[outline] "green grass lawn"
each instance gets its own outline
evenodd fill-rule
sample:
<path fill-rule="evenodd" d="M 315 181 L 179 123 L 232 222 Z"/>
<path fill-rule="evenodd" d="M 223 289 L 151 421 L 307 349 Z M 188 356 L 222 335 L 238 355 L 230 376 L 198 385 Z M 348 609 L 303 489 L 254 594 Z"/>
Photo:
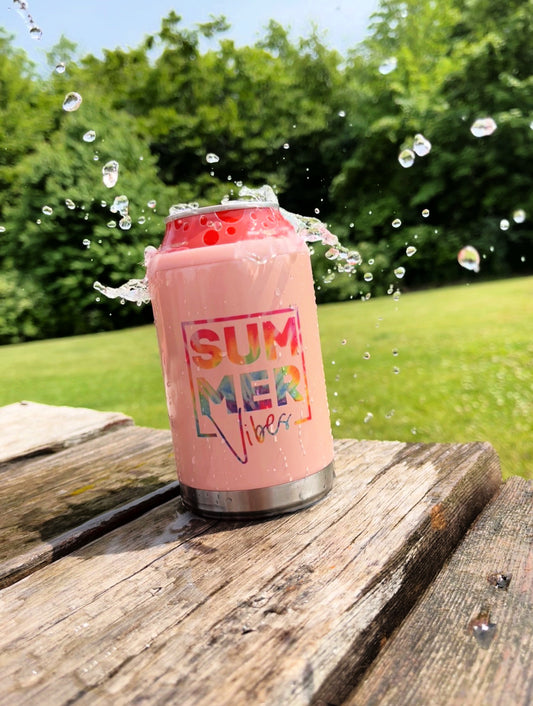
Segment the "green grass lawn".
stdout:
<path fill-rule="evenodd" d="M 336 437 L 417 441 L 490 441 L 500 455 L 504 475 L 518 474 L 533 479 L 533 277 L 489 283 L 475 284 L 401 295 L 398 301 L 390 297 L 320 306 L 319 316 L 333 432 Z M 122 331 L 0 347 L 0 406 L 23 399 L 52 404 L 83 406 L 104 410 L 117 410 L 132 416 L 139 425 L 168 428 L 155 330 L 150 326 Z"/>

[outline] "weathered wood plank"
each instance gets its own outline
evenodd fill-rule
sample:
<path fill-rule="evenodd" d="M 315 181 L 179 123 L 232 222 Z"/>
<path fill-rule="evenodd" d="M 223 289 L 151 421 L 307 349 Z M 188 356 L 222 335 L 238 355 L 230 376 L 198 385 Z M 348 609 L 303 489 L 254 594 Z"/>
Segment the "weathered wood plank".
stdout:
<path fill-rule="evenodd" d="M 261 522 L 235 523 L 196 518 L 173 500 L 1 591 L 0 675 L 4 697 L 11 703 L 97 704 L 164 703 L 175 701 L 199 704 L 278 704 L 340 703 L 383 640 L 396 627 L 500 483 L 499 461 L 489 444 L 439 445 L 344 441 L 336 443 L 337 480 L 329 497 L 305 511 Z"/>
<path fill-rule="evenodd" d="M 49 543 L 52 539 L 106 512 L 124 505 L 156 490 L 166 484 L 176 480 L 176 474 L 170 432 L 131 426 L 125 426 L 58 452 L 14 460 L 2 466 L 0 489 L 0 562 L 30 551 L 27 562 L 18 560 L 0 568 L 0 577 L 13 576 L 11 569 L 35 566 L 55 548 L 55 556 L 64 542 Z"/>
<path fill-rule="evenodd" d="M 399 704 L 443 706 L 461 705 L 530 706 L 533 700 L 533 482 L 512 476 L 505 484 L 501 492 L 486 508 L 445 567 L 376 661 L 360 686 L 347 702 L 345 706 L 395 706 Z"/>
<path fill-rule="evenodd" d="M 96 436 L 113 427 L 121 425 L 133 424 L 133 419 L 117 412 L 101 412 L 90 409 L 48 405 L 24 401 L 0 407 L 0 464 L 15 458 L 42 453 L 50 453 Z"/>
<path fill-rule="evenodd" d="M 98 538 L 110 531 L 125 524 L 156 507 L 179 495 L 180 490 L 178 480 L 162 486 L 154 491 L 140 496 L 122 505 L 117 506 L 53 538 L 47 542 L 43 542 L 33 545 L 30 550 L 0 563 L 0 590 L 12 584 L 46 565 L 51 563 Z"/>

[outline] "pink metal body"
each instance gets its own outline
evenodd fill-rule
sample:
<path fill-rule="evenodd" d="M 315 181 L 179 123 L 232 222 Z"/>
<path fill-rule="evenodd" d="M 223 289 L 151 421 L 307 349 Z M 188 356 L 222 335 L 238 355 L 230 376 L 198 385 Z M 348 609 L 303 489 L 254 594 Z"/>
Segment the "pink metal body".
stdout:
<path fill-rule="evenodd" d="M 147 273 L 161 357 L 170 422 L 180 483 L 188 488 L 217 492 L 249 491 L 293 483 L 332 466 L 333 451 L 310 259 L 306 244 L 273 204 L 244 204 L 209 208 L 181 217 L 169 218 L 162 246 L 148 263 Z"/>

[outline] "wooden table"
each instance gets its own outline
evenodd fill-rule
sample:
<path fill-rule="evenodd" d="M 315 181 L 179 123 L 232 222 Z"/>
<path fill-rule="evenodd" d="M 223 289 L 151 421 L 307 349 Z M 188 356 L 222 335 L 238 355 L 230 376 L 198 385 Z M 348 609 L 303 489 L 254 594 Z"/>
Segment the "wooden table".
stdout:
<path fill-rule="evenodd" d="M 1 538 L 0 703 L 5 704 L 273 704 L 410 704 L 533 704 L 533 484 L 515 476 L 502 485 L 497 455 L 488 443 L 436 444 L 336 440 L 336 482 L 328 497 L 307 510 L 263 521 L 231 522 L 197 518 L 180 504 L 169 432 L 140 428 L 122 414 L 22 403 L 0 408 Z"/>

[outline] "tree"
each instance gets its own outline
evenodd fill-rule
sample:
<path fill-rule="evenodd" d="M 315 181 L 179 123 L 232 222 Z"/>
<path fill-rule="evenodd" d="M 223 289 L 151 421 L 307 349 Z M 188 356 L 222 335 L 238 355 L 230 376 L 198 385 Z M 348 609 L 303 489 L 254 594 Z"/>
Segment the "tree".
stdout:
<path fill-rule="evenodd" d="M 155 163 L 146 140 L 140 133 L 134 119 L 125 113 L 109 110 L 102 95 L 86 93 L 82 107 L 75 113 L 64 113 L 58 101 L 59 127 L 31 153 L 18 162 L 9 205 L 4 210 L 10 237 L 3 249 L 6 264 L 40 292 L 39 315 L 39 337 L 84 333 L 152 320 L 150 309 L 99 303 L 92 284 L 96 279 L 115 285 L 135 276 L 143 276 L 143 250 L 146 245 L 160 243 L 164 232 L 163 218 L 146 205 L 155 198 L 164 216 L 168 211 L 168 192 L 157 178 Z M 114 159 L 119 165 L 119 177 L 116 187 L 108 188 L 103 183 L 102 166 Z M 130 204 L 115 213 L 109 211 L 117 196 L 126 196 Z M 86 142 L 90 130 L 96 132 L 94 141 Z"/>
<path fill-rule="evenodd" d="M 388 252 L 391 269 L 403 262 L 407 270 L 403 284 L 416 285 L 449 281 L 460 275 L 454 256 L 468 241 L 481 248 L 485 273 L 506 274 L 515 269 L 510 249 L 500 244 L 500 258 L 490 258 L 502 217 L 510 220 L 513 208 L 531 209 L 527 163 L 532 160 L 527 116 L 531 110 L 531 3 L 523 0 L 503 3 L 499 0 L 451 1 L 444 3 L 383 0 L 375 19 L 372 36 L 364 45 L 363 50 L 353 54 L 348 71 L 353 83 L 353 149 L 332 185 L 332 200 L 337 203 L 334 220 L 350 218 L 355 223 L 354 236 L 374 243 L 378 253 Z M 420 133 L 434 145 L 427 157 L 417 157 L 410 168 L 401 167 L 398 157 L 403 147 L 412 148 L 415 134 Z M 476 139 L 469 129 L 476 118 L 493 114 L 500 126 L 495 136 Z M 417 256 L 405 261 L 405 248 L 417 245 Z M 402 221 L 400 230 L 390 227 L 394 218 Z M 526 225 L 510 229 L 515 237 Z M 427 219 L 421 215 L 423 209 L 430 213 Z M 509 232 L 505 237 L 506 246 L 510 244 Z M 522 241 L 521 256 L 526 252 Z"/>

